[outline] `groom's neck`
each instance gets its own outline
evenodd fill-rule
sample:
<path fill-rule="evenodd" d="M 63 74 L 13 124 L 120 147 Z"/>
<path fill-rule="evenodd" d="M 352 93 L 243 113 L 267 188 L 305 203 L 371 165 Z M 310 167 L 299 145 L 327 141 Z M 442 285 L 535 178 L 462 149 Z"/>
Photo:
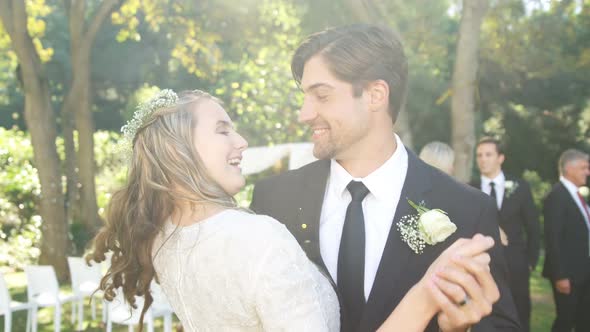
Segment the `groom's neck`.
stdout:
<path fill-rule="evenodd" d="M 392 135 L 391 139 L 383 140 L 370 145 L 358 148 L 344 156 L 334 158 L 353 178 L 364 178 L 382 166 L 395 152 L 397 148 L 396 136 Z"/>

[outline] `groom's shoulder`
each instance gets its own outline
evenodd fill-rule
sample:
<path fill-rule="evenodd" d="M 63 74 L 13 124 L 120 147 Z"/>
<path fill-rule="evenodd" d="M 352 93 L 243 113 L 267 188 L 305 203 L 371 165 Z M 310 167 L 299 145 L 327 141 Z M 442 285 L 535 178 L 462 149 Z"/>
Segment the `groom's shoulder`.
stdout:
<path fill-rule="evenodd" d="M 301 167 L 297 169 L 292 170 L 258 180 L 255 184 L 255 189 L 268 189 L 272 188 L 277 189 L 283 186 L 287 185 L 291 186 L 300 183 L 307 176 L 311 176 L 318 173 L 321 169 L 326 167 L 330 163 L 325 160 L 318 160 L 311 163 Z"/>

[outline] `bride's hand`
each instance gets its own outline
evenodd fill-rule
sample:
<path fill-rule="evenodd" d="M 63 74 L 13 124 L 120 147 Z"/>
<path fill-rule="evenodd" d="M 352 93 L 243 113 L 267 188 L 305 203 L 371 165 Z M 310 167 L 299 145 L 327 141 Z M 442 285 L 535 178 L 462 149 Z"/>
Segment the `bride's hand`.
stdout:
<path fill-rule="evenodd" d="M 484 317 L 491 313 L 493 304 L 499 299 L 500 293 L 489 269 L 490 257 L 485 251 L 491 248 L 494 244 L 494 239 L 477 234 L 471 240 L 461 239 L 457 241 L 443 253 L 431 266 L 425 276 L 429 278 L 429 287 L 430 294 L 440 309 L 438 320 L 439 326 L 442 331 L 464 331 L 470 326 L 478 322 Z"/>
<path fill-rule="evenodd" d="M 462 239 L 458 240 L 443 252 L 430 266 L 422 279 L 410 289 L 401 302 L 377 331 L 399 331 L 401 326 L 403 331 L 423 331 L 434 316 L 438 314 L 439 325 L 445 332 L 466 329 L 491 311 L 491 303 L 495 302 L 499 296 L 498 291 L 489 271 L 490 256 L 485 252 L 495 244 L 492 238 L 477 235 L 470 239 Z M 467 298 L 469 302 L 458 308 L 458 303 Z"/>

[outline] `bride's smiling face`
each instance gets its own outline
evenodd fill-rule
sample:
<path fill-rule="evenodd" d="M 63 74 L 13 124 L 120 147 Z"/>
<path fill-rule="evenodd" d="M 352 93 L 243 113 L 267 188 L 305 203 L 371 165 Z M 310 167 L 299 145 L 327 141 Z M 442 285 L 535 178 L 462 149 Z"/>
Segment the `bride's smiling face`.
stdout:
<path fill-rule="evenodd" d="M 235 131 L 232 121 L 224 109 L 217 103 L 211 100 L 207 100 L 195 110 L 197 118 L 197 124 L 194 130 L 194 145 L 209 174 L 215 182 L 219 184 L 222 189 L 230 195 L 234 195 L 238 193 L 245 184 L 245 179 L 242 174 L 241 167 L 242 153 L 248 146 L 247 141 Z"/>

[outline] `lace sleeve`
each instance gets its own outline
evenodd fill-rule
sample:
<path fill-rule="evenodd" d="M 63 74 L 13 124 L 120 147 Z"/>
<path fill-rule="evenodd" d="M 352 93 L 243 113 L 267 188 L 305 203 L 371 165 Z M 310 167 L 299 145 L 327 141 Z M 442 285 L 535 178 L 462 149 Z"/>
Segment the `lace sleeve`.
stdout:
<path fill-rule="evenodd" d="M 265 243 L 263 251 L 259 253 L 258 264 L 252 267 L 251 274 L 256 310 L 265 331 L 308 331 L 321 332 L 329 330 L 328 318 L 324 314 L 320 301 L 321 293 L 321 288 L 314 274 L 314 268 L 296 241 L 283 225 L 276 225 L 272 234 L 264 239 Z"/>

